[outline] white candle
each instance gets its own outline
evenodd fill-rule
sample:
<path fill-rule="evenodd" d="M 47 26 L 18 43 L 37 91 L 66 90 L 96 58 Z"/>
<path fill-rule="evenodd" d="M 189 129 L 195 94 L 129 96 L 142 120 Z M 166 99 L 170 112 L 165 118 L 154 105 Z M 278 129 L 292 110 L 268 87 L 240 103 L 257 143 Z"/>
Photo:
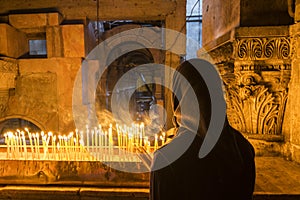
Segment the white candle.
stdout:
<path fill-rule="evenodd" d="M 92 147 L 91 152 L 94 153 L 95 151 L 94 146 L 95 148 L 95 143 L 94 138 L 94 136 L 95 138 L 94 133 L 95 135 L 94 130 L 91 130 L 92 137 L 92 141 L 91 145 Z"/>
<path fill-rule="evenodd" d="M 86 140 L 87 150 L 89 150 L 89 132 L 88 125 L 86 125 Z"/>
<path fill-rule="evenodd" d="M 95 150 L 94 155 L 95 153 L 95 159 L 97 159 L 98 153 L 98 132 L 97 127 L 94 127 L 94 141 L 95 145 L 94 146 Z"/>
<path fill-rule="evenodd" d="M 29 139 L 30 141 L 30 145 L 31 149 L 32 159 L 34 158 L 34 152 L 32 140 L 32 136 L 30 132 L 28 132 Z"/>
<path fill-rule="evenodd" d="M 155 134 L 154 148 L 154 150 L 157 150 L 158 146 L 158 136 L 159 135 Z"/>
<path fill-rule="evenodd" d="M 15 134 L 15 138 L 14 136 L 15 140 L 15 144 L 16 158 L 19 158 L 19 138 L 16 132 Z"/>
<path fill-rule="evenodd" d="M 75 129 L 76 137 L 75 148 L 76 146 L 76 153 L 78 150 L 79 140 L 79 136 L 78 129 Z"/>
<path fill-rule="evenodd" d="M 27 148 L 26 144 L 27 146 L 24 133 L 23 130 L 21 133 L 23 141 L 24 155 L 26 161 L 27 159 Z"/>
<path fill-rule="evenodd" d="M 37 147 L 37 151 L 38 159 L 40 159 L 40 153 L 39 140 L 39 133 L 36 133 Z"/>
<path fill-rule="evenodd" d="M 52 151 L 53 157 L 53 159 L 56 160 L 56 135 L 54 135 L 53 138 L 52 142 L 53 148 L 53 153 Z"/>

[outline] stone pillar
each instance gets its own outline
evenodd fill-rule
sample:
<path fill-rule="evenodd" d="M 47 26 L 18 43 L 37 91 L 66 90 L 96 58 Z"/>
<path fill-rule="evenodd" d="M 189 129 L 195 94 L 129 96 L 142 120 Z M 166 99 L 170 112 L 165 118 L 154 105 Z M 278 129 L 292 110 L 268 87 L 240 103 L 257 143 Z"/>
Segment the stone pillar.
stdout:
<path fill-rule="evenodd" d="M 14 89 L 16 86 L 15 80 L 17 75 L 18 70 L 18 66 L 16 60 L 7 58 L 0 58 L 0 118 L 5 116 L 6 112 L 8 108 L 9 95 L 9 91 L 10 89 Z"/>
<path fill-rule="evenodd" d="M 203 47 L 198 53 L 199 57 L 209 60 L 217 66 L 223 79 L 226 92 L 228 118 L 232 126 L 247 136 L 250 141 L 254 144 L 257 154 L 276 153 L 276 154 L 283 153 L 289 155 L 288 146 L 290 133 L 285 130 L 291 120 L 287 120 L 290 116 L 290 112 L 286 111 L 286 102 L 293 98 L 295 92 L 289 91 L 289 83 L 294 65 L 294 61 L 291 60 L 292 50 L 292 41 L 289 30 L 293 20 L 289 14 L 287 2 L 279 1 L 266 1 L 262 2 L 245 0 L 239 0 L 233 1 L 226 0 L 224 1 L 203 1 Z M 233 8 L 234 12 L 230 12 Z M 259 21 L 255 16 L 259 17 Z"/>
<path fill-rule="evenodd" d="M 294 161 L 300 162 L 300 108 L 299 104 L 300 100 L 300 95 L 299 91 L 300 87 L 300 67 L 299 69 L 300 63 L 300 23 L 296 23 L 290 27 L 290 33 L 292 49 L 292 61 L 291 76 L 291 80 L 289 86 L 288 102 L 287 103 L 286 117 L 284 121 L 283 132 L 285 134 L 286 138 L 287 145 L 285 150 Z"/>
<path fill-rule="evenodd" d="M 180 0 L 176 1 L 176 10 L 172 11 L 171 15 L 167 15 L 165 21 L 166 25 L 166 29 L 175 30 L 177 33 L 171 31 L 166 33 L 165 37 L 166 49 L 172 51 L 166 51 L 165 59 L 165 63 L 167 67 L 176 68 L 180 64 L 181 60 L 181 56 L 185 56 L 186 37 L 180 37 L 178 33 L 185 34 L 186 32 L 185 22 L 186 14 L 186 1 Z M 167 129 L 173 127 L 172 118 L 173 113 L 170 99 L 172 94 L 171 94 L 170 90 L 166 89 L 165 92 L 165 107 L 167 115 L 167 119 L 165 127 Z M 170 71 L 166 69 L 165 74 L 165 84 L 170 87 L 171 82 L 168 78 L 170 75 Z"/>

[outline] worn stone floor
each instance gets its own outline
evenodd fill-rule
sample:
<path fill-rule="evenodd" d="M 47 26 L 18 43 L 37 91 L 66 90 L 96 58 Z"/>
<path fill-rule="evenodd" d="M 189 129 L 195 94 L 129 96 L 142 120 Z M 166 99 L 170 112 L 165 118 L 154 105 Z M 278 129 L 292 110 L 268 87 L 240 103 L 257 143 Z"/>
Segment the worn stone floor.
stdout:
<path fill-rule="evenodd" d="M 0 189 L 0 199 L 55 199 L 62 199 L 66 200 L 71 199 L 91 199 L 114 200 L 148 200 L 148 188 L 137 188 L 133 189 L 127 188 L 102 188 L 80 187 L 75 187 L 67 186 L 69 187 L 46 186 L 31 186 L 29 185 L 25 186 L 3 185 Z M 286 160 L 280 157 L 256 157 L 256 182 L 254 200 L 300 200 L 300 164 Z"/>

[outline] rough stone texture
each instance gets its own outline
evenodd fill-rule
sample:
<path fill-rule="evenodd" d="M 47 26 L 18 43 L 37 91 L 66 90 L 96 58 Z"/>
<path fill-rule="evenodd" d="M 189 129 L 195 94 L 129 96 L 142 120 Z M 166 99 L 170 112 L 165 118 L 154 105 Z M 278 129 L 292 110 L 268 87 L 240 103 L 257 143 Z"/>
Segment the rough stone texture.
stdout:
<path fill-rule="evenodd" d="M 76 75 L 81 65 L 81 58 L 54 58 L 50 59 L 25 59 L 19 60 L 19 71 L 20 75 L 17 81 L 16 88 L 16 92 L 15 96 L 12 96 L 9 103 L 9 108 L 7 112 L 7 116 L 12 116 L 24 118 L 34 123 L 44 130 L 49 131 L 68 132 L 75 129 L 74 128 L 72 113 L 72 96 L 74 81 Z"/>
<path fill-rule="evenodd" d="M 90 185 L 83 186 L 70 183 L 66 185 L 45 185 L 41 184 L 30 186 L 11 184 L 0 187 L 0 199 L 54 199 L 84 199 L 121 200 L 146 200 L 149 196 L 148 184 L 138 188 L 133 185 L 126 187 L 114 187 L 110 185 Z M 256 157 L 256 182 L 254 196 L 253 200 L 298 200 L 300 196 L 300 165 L 296 163 L 277 157 Z M 11 162 L 19 162 L 17 161 L 8 161 Z M 46 167 L 48 163 L 44 163 Z M 47 166 L 51 166 L 50 162 Z M 35 161 L 27 161 L 30 162 L 37 162 Z M 86 161 L 84 164 L 88 164 Z M 60 163 L 61 166 L 64 163 Z"/>
<path fill-rule="evenodd" d="M 269 26 L 288 25 L 293 24 L 293 19 L 288 13 L 288 5 L 287 0 L 264 0 L 263 2 L 259 0 L 241 0 L 241 20 L 240 25 L 243 26 Z"/>
<path fill-rule="evenodd" d="M 63 57 L 64 53 L 63 41 L 62 34 L 62 30 L 60 26 L 48 26 L 46 29 L 47 54 L 48 59 L 49 58 L 54 57 Z"/>
<path fill-rule="evenodd" d="M 202 9 L 203 14 L 203 19 L 202 26 L 206 28 L 202 28 L 202 43 L 204 47 L 215 40 L 215 39 L 219 38 L 224 35 L 230 31 L 234 28 L 240 26 L 240 4 L 241 0 L 217 0 L 213 1 L 209 0 L 203 0 Z"/>
<path fill-rule="evenodd" d="M 283 132 L 286 138 L 287 143 L 287 147 L 290 151 L 290 155 L 292 159 L 300 163 L 300 133 L 299 129 L 300 125 L 299 111 L 299 98 L 300 100 L 299 91 L 300 78 L 299 74 L 300 54 L 299 48 L 300 40 L 300 28 L 299 24 L 295 24 L 290 27 L 290 33 L 293 38 L 291 42 L 292 48 L 293 50 L 292 55 L 292 59 L 291 80 L 289 86 L 289 93 L 286 112 L 286 118 L 284 122 Z"/>
<path fill-rule="evenodd" d="M 51 26 L 47 26 L 46 29 L 47 51 L 47 58 L 56 57 L 85 57 L 96 45 L 96 40 L 94 32 L 91 23 L 86 25 L 82 24 L 74 25 Z"/>
<path fill-rule="evenodd" d="M 299 0 L 295 0 L 295 11 L 294 18 L 295 22 L 299 22 L 300 20 L 300 1 Z"/>
<path fill-rule="evenodd" d="M 37 10 L 40 9 L 52 11 L 55 10 L 62 14 L 63 18 L 69 20 L 84 19 L 89 18 L 87 19 L 95 20 L 99 17 L 100 20 L 111 20 L 130 19 L 159 20 L 164 19 L 168 15 L 173 15 L 177 10 L 183 8 L 180 6 L 178 6 L 178 2 L 186 2 L 181 0 L 174 1 L 170 0 L 154 0 L 150 1 L 130 0 L 126 1 L 120 0 L 116 0 L 112 1 L 108 0 L 103 1 L 99 1 L 99 5 L 101 8 L 97 15 L 97 1 L 68 0 L 58 1 L 46 0 L 42 2 L 39 0 L 33 0 L 29 1 L 17 0 L 13 1 L 1 0 L 0 3 L 0 14 L 6 14 L 11 11 L 15 11 L 15 12 L 24 10 L 33 9 Z M 184 15 L 182 19 L 186 19 Z"/>
<path fill-rule="evenodd" d="M 254 138 L 250 136 L 247 138 L 254 147 L 256 156 L 281 156 L 281 154 L 283 151 L 283 144 L 284 146 L 283 140 L 279 138 L 275 138 L 263 139 L 261 137 L 257 137 L 257 139 Z"/>
<path fill-rule="evenodd" d="M 1 153 L 0 165 L 0 184 L 19 184 L 24 185 L 28 184 L 45 185 L 49 184 L 54 185 L 67 185 L 80 186 L 87 185 L 113 187 L 135 187 L 144 188 L 149 186 L 149 173 L 130 173 L 122 171 L 130 168 L 135 170 L 145 167 L 139 162 L 132 162 L 110 163 L 104 164 L 98 161 L 70 161 L 36 160 L 4 160 L 1 158 L 5 157 L 5 153 Z M 106 165 L 117 165 L 118 170 L 117 170 Z M 42 151 L 40 156 L 43 156 Z M 91 155 L 86 155 L 87 157 Z"/>
<path fill-rule="evenodd" d="M 11 59 L 2 57 L 0 61 L 0 89 L 6 89 L 15 88 L 16 82 L 15 84 L 15 79 L 17 75 L 18 69 L 17 61 L 15 59 Z"/>
<path fill-rule="evenodd" d="M 264 1 L 256 0 L 235 0 L 233 1 L 229 0 L 221 1 L 223 0 L 212 1 L 208 0 L 204 0 L 202 9 L 203 11 L 203 26 L 202 41 L 204 47 L 210 44 L 211 42 L 216 43 L 217 40 L 223 40 L 217 43 L 220 44 L 225 41 L 221 37 L 229 37 L 225 35 L 230 33 L 233 29 L 237 27 L 244 27 L 267 26 L 275 26 L 290 25 L 294 22 L 293 18 L 289 16 L 288 11 L 287 0 L 268 0 Z"/>
<path fill-rule="evenodd" d="M 62 21 L 62 16 L 58 13 L 40 13 L 36 14 L 13 14 L 9 15 L 9 23 L 14 27 L 17 29 L 22 29 L 39 28 L 49 26 L 55 26 L 59 25 Z"/>
<path fill-rule="evenodd" d="M 62 31 L 63 47 L 64 53 L 64 57 L 85 57 L 86 55 L 85 40 L 85 36 L 84 25 L 79 25 L 81 24 L 77 25 L 65 25 L 61 26 Z"/>
<path fill-rule="evenodd" d="M 0 36 L 1 34 L 0 41 L 0 54 L 10 57 L 15 58 L 17 58 L 29 51 L 28 48 L 28 43 L 25 34 L 19 31 L 7 24 L 0 24 Z M 18 38 L 17 40 L 15 39 Z"/>

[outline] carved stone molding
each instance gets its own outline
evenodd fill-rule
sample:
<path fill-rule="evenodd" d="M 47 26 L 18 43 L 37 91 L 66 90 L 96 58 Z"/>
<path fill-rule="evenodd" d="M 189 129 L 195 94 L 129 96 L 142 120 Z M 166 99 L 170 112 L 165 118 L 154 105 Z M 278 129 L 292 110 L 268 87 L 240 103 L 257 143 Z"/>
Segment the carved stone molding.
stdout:
<path fill-rule="evenodd" d="M 5 58 L 0 58 L 0 89 L 6 89 L 15 88 L 15 79 L 17 75 L 18 71 L 18 68 L 17 61 L 13 59 Z"/>
<path fill-rule="evenodd" d="M 241 60 L 255 60 L 276 59 L 289 59 L 290 57 L 291 51 L 290 38 L 286 37 L 265 37 L 263 38 L 256 37 L 252 38 L 240 38 L 236 39 L 235 43 L 235 55 L 236 59 Z"/>
<path fill-rule="evenodd" d="M 2 59 L 0 56 L 0 72 L 13 73 L 17 73 L 18 69 L 17 61 L 15 59 L 11 59 L 6 57 L 2 57 Z"/>
<path fill-rule="evenodd" d="M 291 64 L 286 63 L 282 64 L 270 64 L 258 63 L 256 64 L 235 64 L 235 70 L 242 71 L 271 71 L 278 70 L 276 71 L 285 70 L 291 70 Z"/>

